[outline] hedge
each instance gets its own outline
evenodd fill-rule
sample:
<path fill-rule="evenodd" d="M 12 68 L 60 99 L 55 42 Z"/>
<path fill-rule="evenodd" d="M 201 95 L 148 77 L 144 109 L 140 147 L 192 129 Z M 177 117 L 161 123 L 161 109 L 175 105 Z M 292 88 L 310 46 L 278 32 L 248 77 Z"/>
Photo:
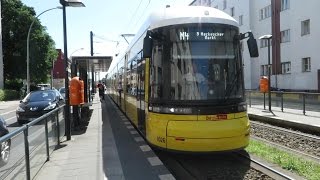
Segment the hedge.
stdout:
<path fill-rule="evenodd" d="M 0 89 L 0 101 L 2 101 L 15 100 L 20 99 L 20 95 L 19 91 L 13 90 L 6 90 L 8 89 L 4 90 Z"/>

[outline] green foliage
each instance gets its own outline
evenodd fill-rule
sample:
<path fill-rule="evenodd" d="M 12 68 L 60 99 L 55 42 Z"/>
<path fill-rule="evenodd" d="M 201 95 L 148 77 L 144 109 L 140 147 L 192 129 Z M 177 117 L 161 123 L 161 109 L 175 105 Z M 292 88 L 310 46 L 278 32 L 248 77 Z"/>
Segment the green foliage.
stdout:
<path fill-rule="evenodd" d="M 0 88 L 0 101 L 2 101 L 15 100 L 20 99 L 20 95 L 19 91 L 13 90 L 1 90 Z"/>
<path fill-rule="evenodd" d="M 23 82 L 19 79 L 10 79 L 12 80 L 7 80 L 6 83 L 6 89 L 17 90 L 15 91 L 20 91 L 23 86 Z"/>
<path fill-rule="evenodd" d="M 317 180 L 315 179 L 320 179 L 320 165 L 317 163 L 307 160 L 303 159 L 303 158 L 278 149 L 270 146 L 261 142 L 253 140 L 251 140 L 249 145 L 246 149 L 248 153 L 253 154 L 262 158 L 270 162 L 278 165 L 285 169 L 295 173 L 308 179 Z"/>
<path fill-rule="evenodd" d="M 30 81 L 36 84 L 42 82 L 46 82 L 52 66 L 51 60 L 56 59 L 57 55 L 54 42 L 51 37 L 47 33 L 45 27 L 41 25 L 40 21 L 36 18 L 36 13 L 32 7 L 28 7 L 21 2 L 21 0 L 1 0 L 2 16 L 2 25 L 3 47 L 4 75 L 5 85 L 6 89 L 8 85 L 7 81 L 17 79 L 26 79 L 27 69 L 26 61 L 27 47 L 27 38 L 29 27 L 34 20 L 30 35 L 29 44 L 30 49 L 29 53 L 30 65 L 29 63 L 30 71 Z"/>

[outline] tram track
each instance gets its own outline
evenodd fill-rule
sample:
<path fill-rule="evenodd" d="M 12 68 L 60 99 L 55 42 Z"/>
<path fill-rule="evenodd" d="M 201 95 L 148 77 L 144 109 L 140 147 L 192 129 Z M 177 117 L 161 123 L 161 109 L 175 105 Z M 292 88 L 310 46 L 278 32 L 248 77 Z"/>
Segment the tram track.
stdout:
<path fill-rule="evenodd" d="M 272 167 L 270 167 L 274 165 L 270 165 L 265 162 L 263 162 L 253 157 L 240 152 L 234 152 L 234 154 L 235 154 L 241 158 L 242 158 L 245 160 L 250 161 L 250 167 L 263 174 L 262 179 L 268 179 L 268 178 L 280 180 L 280 179 L 287 180 L 292 180 L 296 178 L 291 177 L 291 176 Z M 251 178 L 252 177 L 248 178 L 251 179 Z"/>
<path fill-rule="evenodd" d="M 171 153 L 160 151 L 156 153 L 165 165 L 171 172 L 177 180 L 183 179 L 198 180 L 228 179 L 261 179 L 265 180 L 278 179 L 297 179 L 290 176 L 293 174 L 288 174 L 283 171 L 281 172 L 277 169 L 273 168 L 274 165 L 268 164 L 256 159 L 252 158 L 246 151 L 234 152 L 221 153 L 209 154 L 198 155 L 190 154 L 181 154 Z"/>
<path fill-rule="evenodd" d="M 291 152 L 291 153 L 299 156 L 305 158 L 303 159 L 308 159 L 315 162 L 320 162 L 320 157 L 315 156 L 310 154 L 308 154 L 304 152 L 299 151 L 291 148 L 289 148 L 280 144 L 275 143 L 261 138 L 255 136 L 251 136 L 251 138 L 258 141 L 263 142 L 279 149 L 285 150 L 287 152 Z"/>
<path fill-rule="evenodd" d="M 289 151 L 300 156 L 314 161 L 320 163 L 320 137 L 292 130 L 274 126 L 257 122 L 251 121 L 251 138 L 259 141 L 263 141 L 263 142 L 284 150 Z"/>

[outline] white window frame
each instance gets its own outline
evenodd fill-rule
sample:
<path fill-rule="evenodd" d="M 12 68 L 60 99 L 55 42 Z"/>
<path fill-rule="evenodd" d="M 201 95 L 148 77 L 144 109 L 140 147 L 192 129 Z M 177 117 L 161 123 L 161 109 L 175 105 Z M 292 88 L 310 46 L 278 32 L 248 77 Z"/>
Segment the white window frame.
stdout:
<path fill-rule="evenodd" d="M 302 72 L 311 72 L 311 58 L 309 57 L 304 57 L 306 58 L 302 58 Z"/>
<path fill-rule="evenodd" d="M 239 26 L 243 25 L 243 15 L 240 15 L 239 18 Z"/>
<path fill-rule="evenodd" d="M 268 39 L 260 39 L 260 48 L 268 47 Z M 270 48 L 272 45 L 272 39 L 270 39 Z"/>
<path fill-rule="evenodd" d="M 282 63 L 281 64 L 281 68 L 282 70 L 281 69 L 282 74 L 290 74 L 291 72 L 291 62 L 284 62 Z"/>
<path fill-rule="evenodd" d="M 288 29 L 280 32 L 281 36 L 281 43 L 290 42 L 290 29 Z"/>
<path fill-rule="evenodd" d="M 230 9 L 230 14 L 233 18 L 235 15 L 235 9 L 236 8 L 232 7 Z"/>
<path fill-rule="evenodd" d="M 310 34 L 310 19 L 308 19 L 301 22 L 301 36 L 307 35 Z"/>
<path fill-rule="evenodd" d="M 264 9 L 260 9 L 259 12 L 259 20 L 263 20 L 264 18 Z"/>
<path fill-rule="evenodd" d="M 281 0 L 281 11 L 282 11 L 286 10 L 290 8 L 290 0 Z"/>
<path fill-rule="evenodd" d="M 261 20 L 271 17 L 272 12 L 271 11 L 271 5 L 269 5 L 259 10 L 259 19 Z"/>
<path fill-rule="evenodd" d="M 263 76 L 267 76 L 268 74 L 268 65 L 267 64 L 265 65 L 261 65 L 260 70 L 261 70 L 260 73 L 261 71 L 260 75 Z"/>

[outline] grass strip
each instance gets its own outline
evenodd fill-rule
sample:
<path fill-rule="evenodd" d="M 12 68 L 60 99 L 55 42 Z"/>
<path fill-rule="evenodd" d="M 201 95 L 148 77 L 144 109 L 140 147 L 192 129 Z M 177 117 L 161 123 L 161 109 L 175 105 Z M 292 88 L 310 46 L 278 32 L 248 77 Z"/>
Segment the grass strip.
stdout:
<path fill-rule="evenodd" d="M 284 169 L 288 170 L 301 176 L 311 180 L 319 180 L 320 178 L 320 164 L 318 164 L 312 161 L 304 159 L 301 157 L 291 153 L 289 153 L 256 140 L 250 140 L 249 146 L 245 149 L 249 154 L 253 154 L 270 162 L 278 165 Z"/>

